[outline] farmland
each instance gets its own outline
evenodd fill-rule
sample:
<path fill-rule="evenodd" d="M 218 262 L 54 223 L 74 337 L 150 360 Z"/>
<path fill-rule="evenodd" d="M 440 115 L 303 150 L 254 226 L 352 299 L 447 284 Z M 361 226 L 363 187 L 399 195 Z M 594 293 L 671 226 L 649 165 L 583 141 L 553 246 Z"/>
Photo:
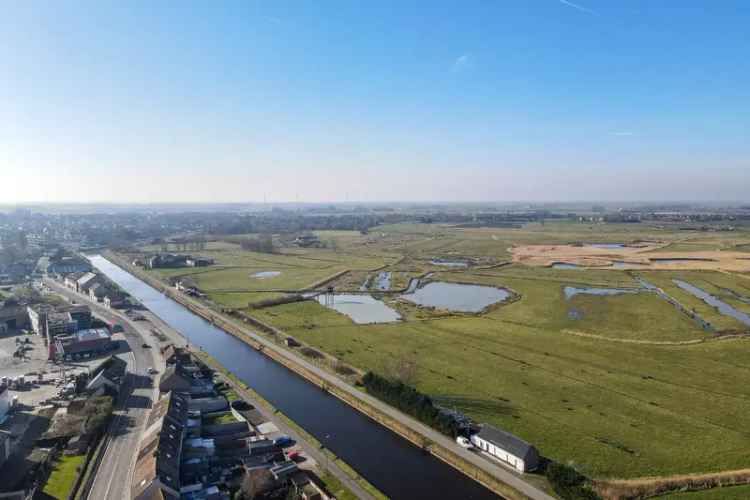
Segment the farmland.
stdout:
<path fill-rule="evenodd" d="M 190 276 L 209 299 L 222 306 L 239 309 L 362 370 L 387 371 L 389 359 L 414 359 L 418 367 L 413 384 L 441 404 L 464 412 L 480 422 L 490 422 L 535 444 L 545 456 L 574 465 L 585 474 L 600 479 L 703 473 L 746 468 L 750 418 L 750 343 L 746 337 L 721 335 L 746 331 L 748 327 L 679 288 L 673 279 L 688 281 L 739 310 L 750 313 L 750 276 L 735 267 L 750 244 L 750 233 L 689 233 L 633 224 L 595 225 L 563 223 L 529 224 L 522 229 L 464 228 L 425 224 L 404 224 L 376 227 L 367 234 L 337 231 L 317 233 L 322 241 L 334 242 L 325 248 L 281 248 L 277 254 L 258 254 L 227 243 L 213 243 L 200 253 L 216 260 L 210 268 L 153 270 L 163 278 Z M 402 315 L 402 321 L 362 325 L 312 300 L 256 309 L 247 304 L 301 290 L 343 271 L 350 271 L 332 283 L 340 290 L 355 290 L 373 273 L 391 271 L 393 289 L 404 289 L 411 278 L 431 273 L 429 280 L 497 286 L 512 290 L 519 299 L 473 314 L 419 308 L 400 299 L 396 293 L 381 298 Z M 729 252 L 734 260 L 729 270 L 672 267 L 563 269 L 513 262 L 514 248 L 524 245 L 579 245 L 583 243 L 628 243 L 638 240 L 656 242 L 643 252 L 649 256 L 680 252 Z M 710 332 L 655 292 L 643 290 L 638 278 L 643 278 L 713 325 Z M 564 287 L 622 289 L 632 292 L 607 295 L 580 294 L 566 298 Z M 435 261 L 467 261 L 468 267 L 446 268 Z M 279 270 L 278 276 L 257 280 L 252 274 Z"/>

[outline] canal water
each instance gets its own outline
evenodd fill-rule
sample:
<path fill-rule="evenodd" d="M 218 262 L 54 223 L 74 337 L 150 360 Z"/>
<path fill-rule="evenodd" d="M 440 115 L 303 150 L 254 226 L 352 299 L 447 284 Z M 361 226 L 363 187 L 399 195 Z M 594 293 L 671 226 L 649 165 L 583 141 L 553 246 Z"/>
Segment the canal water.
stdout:
<path fill-rule="evenodd" d="M 185 336 L 193 346 L 200 346 L 217 360 L 355 469 L 373 485 L 393 499 L 416 499 L 427 498 L 479 500 L 498 498 L 494 493 L 355 410 L 232 336 L 212 325 L 117 266 L 100 256 L 92 256 L 92 264 L 167 323 Z"/>

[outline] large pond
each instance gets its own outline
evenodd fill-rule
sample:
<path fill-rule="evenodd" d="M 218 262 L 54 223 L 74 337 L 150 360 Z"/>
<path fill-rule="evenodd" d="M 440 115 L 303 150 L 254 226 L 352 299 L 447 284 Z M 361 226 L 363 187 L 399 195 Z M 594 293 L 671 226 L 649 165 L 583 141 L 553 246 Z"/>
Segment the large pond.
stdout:
<path fill-rule="evenodd" d="M 491 305 L 508 299 L 511 294 L 508 290 L 495 287 L 442 282 L 431 282 L 410 293 L 399 296 L 403 299 L 421 306 L 460 312 L 479 312 Z"/>
<path fill-rule="evenodd" d="M 725 302 L 722 301 L 714 296 L 691 284 L 678 279 L 673 279 L 673 281 L 677 286 L 702 300 L 706 303 L 716 308 L 721 314 L 731 317 L 750 327 L 750 315 L 738 310 Z"/>
<path fill-rule="evenodd" d="M 376 299 L 370 295 L 364 294 L 338 294 L 330 295 L 322 294 L 317 296 L 317 299 L 320 304 L 348 316 L 357 324 L 382 323 L 394 322 L 400 320 L 400 315 L 393 309 L 381 301 Z"/>
<path fill-rule="evenodd" d="M 197 346 L 201 346 L 228 369 L 316 438 L 390 498 L 397 499 L 439 498 L 462 500 L 490 500 L 498 497 L 476 482 L 357 411 L 244 343 L 205 321 L 188 310 L 100 256 L 91 257 L 93 265 Z"/>
<path fill-rule="evenodd" d="M 603 296 L 611 296 L 625 294 L 633 294 L 643 292 L 645 289 L 631 288 L 607 288 L 585 287 L 581 287 L 565 286 L 564 289 L 565 298 L 569 300 L 579 294 Z"/>

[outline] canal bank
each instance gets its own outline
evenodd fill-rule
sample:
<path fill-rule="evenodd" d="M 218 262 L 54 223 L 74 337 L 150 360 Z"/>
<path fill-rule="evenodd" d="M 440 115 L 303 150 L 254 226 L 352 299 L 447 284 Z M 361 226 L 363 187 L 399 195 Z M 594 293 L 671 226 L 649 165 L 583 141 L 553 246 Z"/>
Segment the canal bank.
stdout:
<path fill-rule="evenodd" d="M 99 268 L 151 310 L 184 334 L 192 343 L 200 345 L 224 365 L 356 469 L 380 490 L 393 498 L 495 498 L 494 494 L 474 481 L 470 477 L 508 498 L 550 498 L 547 494 L 502 467 L 463 449 L 457 449 L 453 441 L 338 379 L 244 328 L 226 320 L 219 314 L 168 287 L 140 270 L 134 269 L 112 254 L 107 257 L 137 274 L 151 287 L 100 256 L 92 259 Z M 372 421 L 379 422 L 413 443 L 409 443 Z M 292 370 L 305 379 L 293 376 L 288 370 Z M 189 314 L 185 308 L 201 317 Z M 177 303 L 164 296 L 171 296 Z"/>

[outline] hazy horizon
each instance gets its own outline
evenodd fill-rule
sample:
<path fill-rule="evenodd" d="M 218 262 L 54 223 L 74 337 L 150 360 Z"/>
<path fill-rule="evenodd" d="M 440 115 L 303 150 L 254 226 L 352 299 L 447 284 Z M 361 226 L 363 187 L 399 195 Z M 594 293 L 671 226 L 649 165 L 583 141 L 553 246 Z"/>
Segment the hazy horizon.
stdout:
<path fill-rule="evenodd" d="M 741 1 L 676 3 L 539 0 L 495 3 L 416 2 L 357 5 L 346 2 L 240 2 L 167 4 L 80 2 L 7 4 L 2 9 L 4 79 L 0 80 L 0 203 L 243 203 L 420 202 L 424 203 L 573 202 L 743 202 L 750 187 L 749 63 L 750 4 Z"/>

